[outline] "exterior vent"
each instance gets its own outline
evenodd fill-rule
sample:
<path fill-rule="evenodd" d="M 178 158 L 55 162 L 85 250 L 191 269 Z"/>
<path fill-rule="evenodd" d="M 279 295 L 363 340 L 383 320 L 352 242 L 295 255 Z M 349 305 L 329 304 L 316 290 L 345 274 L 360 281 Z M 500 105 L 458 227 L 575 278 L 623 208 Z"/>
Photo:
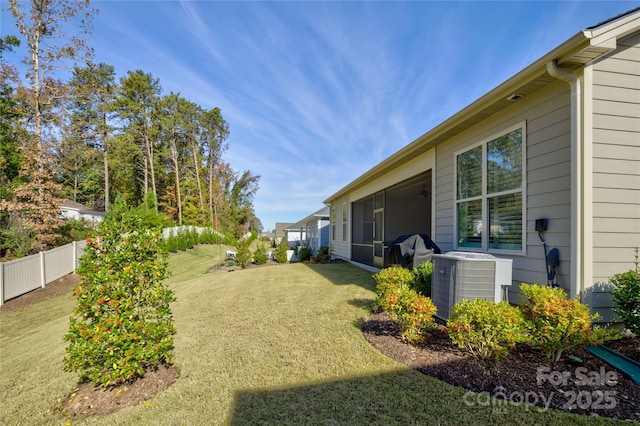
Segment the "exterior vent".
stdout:
<path fill-rule="evenodd" d="M 510 101 L 517 101 L 523 98 L 525 96 L 522 94 L 518 93 L 514 93 L 510 95 L 509 95 L 506 99 Z"/>
<path fill-rule="evenodd" d="M 436 317 L 444 321 L 449 320 L 454 304 L 463 300 L 472 300 L 476 298 L 481 298 L 496 302 L 506 300 L 503 295 L 507 286 L 512 285 L 512 259 L 501 259 L 489 254 L 462 252 L 450 252 L 446 254 L 433 254 L 432 295 L 432 300 L 437 308 Z"/>

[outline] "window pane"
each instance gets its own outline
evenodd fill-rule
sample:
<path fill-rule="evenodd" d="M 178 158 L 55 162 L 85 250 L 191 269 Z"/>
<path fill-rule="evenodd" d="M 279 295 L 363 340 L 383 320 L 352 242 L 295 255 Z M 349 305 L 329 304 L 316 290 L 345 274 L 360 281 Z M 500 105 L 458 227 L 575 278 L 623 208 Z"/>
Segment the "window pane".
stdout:
<path fill-rule="evenodd" d="M 480 248 L 482 245 L 482 200 L 474 200 L 474 201 L 459 203 L 458 206 L 458 247 L 475 247 Z"/>
<path fill-rule="evenodd" d="M 457 199 L 459 200 L 482 195 L 482 146 L 479 146 L 457 156 Z"/>
<path fill-rule="evenodd" d="M 522 130 L 518 129 L 487 143 L 487 190 L 488 194 L 519 188 L 522 186 Z"/>
<path fill-rule="evenodd" d="M 489 247 L 492 248 L 510 250 L 522 250 L 522 193 L 516 193 L 489 198 L 489 208 L 490 236 Z"/>

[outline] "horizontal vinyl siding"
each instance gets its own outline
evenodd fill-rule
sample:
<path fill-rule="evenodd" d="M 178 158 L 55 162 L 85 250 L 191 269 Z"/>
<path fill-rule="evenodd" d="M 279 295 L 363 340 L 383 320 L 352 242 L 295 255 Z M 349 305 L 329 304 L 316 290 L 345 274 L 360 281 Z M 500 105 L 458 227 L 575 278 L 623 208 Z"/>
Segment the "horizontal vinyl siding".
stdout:
<path fill-rule="evenodd" d="M 351 252 L 350 247 L 350 237 L 349 235 L 351 215 L 349 211 L 348 217 L 347 238 L 343 242 L 343 230 L 342 213 L 343 207 L 345 204 L 347 209 L 350 209 L 350 201 L 348 197 L 344 197 L 336 200 L 333 200 L 331 205 L 332 209 L 335 205 L 336 211 L 335 236 L 331 235 L 330 245 L 333 250 L 333 256 L 336 257 L 346 259 L 350 259 Z M 332 227 L 331 221 L 329 227 Z"/>
<path fill-rule="evenodd" d="M 521 282 L 546 283 L 544 250 L 535 228 L 535 220 L 540 217 L 549 219 L 548 231 L 543 234 L 550 248 L 558 248 L 560 253 L 559 284 L 568 290 L 570 282 L 570 227 L 571 223 L 570 206 L 570 99 L 569 86 L 565 83 L 559 82 L 515 103 L 510 109 L 495 115 L 436 148 L 436 220 L 435 241 L 445 252 L 454 248 L 454 161 L 455 153 L 477 143 L 483 139 L 521 121 L 526 121 L 527 145 L 526 256 L 513 256 L 513 280 L 515 285 L 511 289 L 510 300 L 516 303 L 519 299 L 516 293 Z"/>
<path fill-rule="evenodd" d="M 634 255 L 633 248 L 640 247 L 640 34 L 636 34 L 618 43 L 618 49 L 602 59 L 593 64 L 593 233 L 593 285 L 604 288 L 613 274 L 624 272 L 633 268 Z"/>

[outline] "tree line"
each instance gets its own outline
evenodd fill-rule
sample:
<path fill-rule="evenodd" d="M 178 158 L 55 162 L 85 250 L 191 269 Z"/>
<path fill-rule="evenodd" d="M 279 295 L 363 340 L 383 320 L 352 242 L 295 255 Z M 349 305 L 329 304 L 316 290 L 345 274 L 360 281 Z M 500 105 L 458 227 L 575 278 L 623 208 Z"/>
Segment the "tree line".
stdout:
<path fill-rule="evenodd" d="M 0 68 L 0 255 L 28 242 L 31 252 L 54 246 L 63 239 L 65 223 L 61 220 L 60 205 L 64 199 L 76 201 L 98 211 L 107 211 L 117 195 L 129 205 L 154 209 L 176 224 L 211 226 L 219 231 L 238 236 L 250 230 L 262 230 L 254 211 L 253 198 L 258 189 L 259 177 L 248 170 L 238 172 L 222 158 L 228 148 L 230 129 L 219 108 L 206 109 L 177 93 L 163 93 L 159 79 L 140 69 L 130 70 L 118 78 L 114 66 L 92 62 L 92 49 L 85 44 L 91 21 L 97 11 L 90 6 L 89 0 L 33 1 L 28 3 L 10 0 L 9 7 L 15 19 L 18 34 L 0 37 L 0 57 L 26 42 L 25 75 L 21 78 L 15 65 L 2 60 Z M 57 69 L 67 67 L 68 80 L 57 79 Z M 68 28 L 77 28 L 77 34 L 68 34 Z"/>

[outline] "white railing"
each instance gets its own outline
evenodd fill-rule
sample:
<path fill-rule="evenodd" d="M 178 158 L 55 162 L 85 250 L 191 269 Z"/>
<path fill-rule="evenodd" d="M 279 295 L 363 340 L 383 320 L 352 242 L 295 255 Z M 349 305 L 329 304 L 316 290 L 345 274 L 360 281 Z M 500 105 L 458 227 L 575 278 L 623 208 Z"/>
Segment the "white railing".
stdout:
<path fill-rule="evenodd" d="M 74 271 L 77 267 L 87 241 L 78 241 L 47 251 L 43 251 L 37 254 L 7 262 L 0 262 L 0 306 L 6 301 L 41 287 L 43 288 L 48 284 Z"/>

